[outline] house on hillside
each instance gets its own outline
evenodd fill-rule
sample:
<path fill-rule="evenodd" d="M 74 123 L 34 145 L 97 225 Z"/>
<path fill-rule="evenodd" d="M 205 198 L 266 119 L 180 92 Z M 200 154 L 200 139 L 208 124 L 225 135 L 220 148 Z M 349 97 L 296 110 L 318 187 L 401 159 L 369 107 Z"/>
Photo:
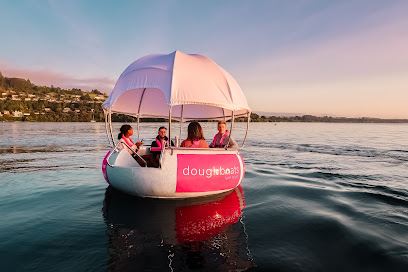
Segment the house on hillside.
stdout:
<path fill-rule="evenodd" d="M 13 113 L 13 117 L 23 117 L 23 113 L 19 111 L 14 111 Z"/>
<path fill-rule="evenodd" d="M 69 108 L 64 108 L 62 112 L 65 113 L 67 113 L 71 111 L 71 109 Z"/>
<path fill-rule="evenodd" d="M 104 95 L 98 95 L 97 97 L 96 95 L 94 99 L 98 100 L 102 100 L 106 99 Z"/>

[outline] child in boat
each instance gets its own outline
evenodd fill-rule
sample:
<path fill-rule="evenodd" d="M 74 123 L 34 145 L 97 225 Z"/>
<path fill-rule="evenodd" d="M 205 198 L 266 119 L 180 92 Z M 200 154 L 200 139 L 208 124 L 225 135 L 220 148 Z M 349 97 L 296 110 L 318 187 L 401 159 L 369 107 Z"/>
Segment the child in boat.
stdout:
<path fill-rule="evenodd" d="M 188 135 L 187 139 L 182 142 L 180 146 L 181 147 L 204 148 L 208 148 L 209 147 L 203 136 L 204 135 L 203 130 L 201 126 L 198 122 L 191 122 L 188 127 Z"/>
<path fill-rule="evenodd" d="M 211 148 L 223 148 L 228 144 L 229 149 L 230 148 L 238 148 L 238 145 L 231 135 L 229 135 L 229 131 L 226 128 L 226 122 L 224 121 L 219 121 L 218 124 L 218 130 L 220 132 L 216 134 L 211 144 L 210 145 Z"/>

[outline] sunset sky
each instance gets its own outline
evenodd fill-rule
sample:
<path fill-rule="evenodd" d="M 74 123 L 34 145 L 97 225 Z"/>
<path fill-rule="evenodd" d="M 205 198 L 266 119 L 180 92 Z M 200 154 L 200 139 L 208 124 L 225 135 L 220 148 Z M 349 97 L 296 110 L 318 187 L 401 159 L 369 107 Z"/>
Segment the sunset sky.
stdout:
<path fill-rule="evenodd" d="M 0 70 L 3 76 L 29 78 L 34 84 L 69 88 L 98 89 L 109 94 L 118 77 L 129 64 L 142 56 L 154 53 L 170 53 L 177 50 L 187 54 L 202 54 L 212 59 L 231 74 L 242 87 L 252 111 L 357 117 L 408 118 L 408 1 L 361 0 L 357 1 L 329 1 L 325 0 L 295 1 L 241 1 L 237 0 L 219 1 L 90 1 L 69 0 L 65 1 L 11 0 L 0 2 L 1 13 Z"/>

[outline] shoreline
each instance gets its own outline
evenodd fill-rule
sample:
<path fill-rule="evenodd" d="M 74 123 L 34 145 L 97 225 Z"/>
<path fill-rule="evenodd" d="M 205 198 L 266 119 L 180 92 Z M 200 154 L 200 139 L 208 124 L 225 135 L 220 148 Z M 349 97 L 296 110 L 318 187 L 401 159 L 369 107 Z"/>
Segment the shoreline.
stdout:
<path fill-rule="evenodd" d="M 348 124 L 346 123 L 355 124 L 408 124 L 408 119 L 390 119 L 392 120 L 374 121 L 331 121 L 333 122 L 327 121 L 270 121 L 250 121 L 250 123 L 320 123 L 343 124 Z M 3 119 L 0 123 L 16 123 L 14 122 L 23 123 L 106 123 L 103 121 L 98 121 L 94 122 L 86 121 L 27 121 L 17 120 L 13 121 L 9 120 L 5 121 Z M 164 123 L 169 121 L 140 121 L 140 123 Z M 128 120 L 130 121 L 115 121 L 111 123 L 137 123 L 134 121 Z M 246 121 L 235 121 L 235 123 L 246 123 Z M 217 122 L 215 121 L 206 121 L 200 120 L 200 122 Z"/>

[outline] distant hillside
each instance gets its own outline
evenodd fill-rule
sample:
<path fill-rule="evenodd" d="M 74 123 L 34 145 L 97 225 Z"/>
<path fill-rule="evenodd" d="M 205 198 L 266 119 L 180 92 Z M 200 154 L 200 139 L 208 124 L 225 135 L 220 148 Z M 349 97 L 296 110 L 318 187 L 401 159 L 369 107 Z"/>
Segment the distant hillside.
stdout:
<path fill-rule="evenodd" d="M 88 122 L 92 120 L 99 121 L 104 121 L 103 111 L 101 106 L 108 96 L 95 89 L 89 92 L 74 88 L 72 89 L 63 89 L 59 87 L 38 86 L 25 79 L 4 77 L 0 71 L 0 121 L 30 121 L 53 122 Z M 408 119 L 395 119 L 361 118 L 329 117 L 330 116 L 319 117 L 308 115 L 299 115 L 293 114 L 292 116 L 284 115 L 268 116 L 251 113 L 251 122 L 320 122 L 343 123 L 408 123 Z M 119 114 L 115 114 L 112 118 L 113 121 L 128 122 L 135 122 L 136 118 Z M 159 118 L 151 118 L 147 119 L 141 119 L 145 122 L 165 121 L 165 119 Z M 246 121 L 245 118 L 238 118 L 237 121 Z"/>
<path fill-rule="evenodd" d="M 107 95 L 95 89 L 89 92 L 78 89 L 64 89 L 57 87 L 38 86 L 25 79 L 4 77 L 0 72 L 0 121 L 69 121 L 89 121 L 94 120 L 99 121 L 103 121 L 103 113 L 101 105 L 106 99 Z"/>
<path fill-rule="evenodd" d="M 0 71 L 0 121 L 28 121 L 51 122 L 77 122 L 104 121 L 104 115 L 101 105 L 108 97 L 106 93 L 102 93 L 95 89 L 88 92 L 77 88 L 67 89 L 63 89 L 59 87 L 38 86 L 31 83 L 28 79 L 4 77 Z M 118 122 L 135 122 L 136 118 L 119 114 L 114 114 L 111 121 Z M 158 118 L 148 118 L 141 121 L 146 122 L 162 122 L 166 119 Z"/>

